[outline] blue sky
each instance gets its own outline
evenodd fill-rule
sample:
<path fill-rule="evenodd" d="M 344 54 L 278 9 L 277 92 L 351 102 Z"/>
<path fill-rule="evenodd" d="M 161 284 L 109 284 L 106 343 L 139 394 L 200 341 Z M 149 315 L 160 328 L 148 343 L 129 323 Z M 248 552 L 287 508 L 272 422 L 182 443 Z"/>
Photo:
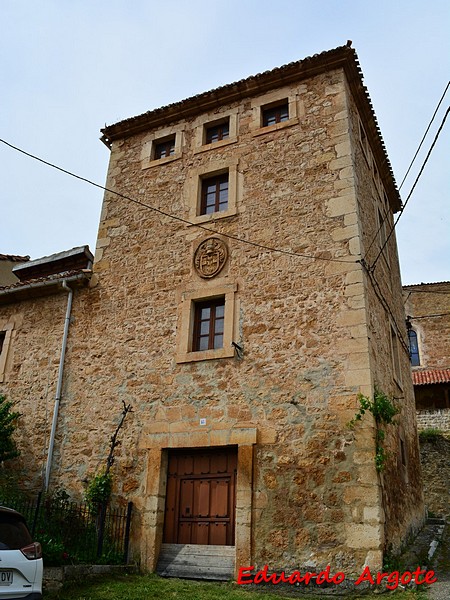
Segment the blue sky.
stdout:
<path fill-rule="evenodd" d="M 448 28 L 450 21 L 450 3 L 446 0 L 358 0 L 173 0 L 0 0 L 0 61 L 1 83 L 0 138 L 102 185 L 105 181 L 110 152 L 99 140 L 102 126 L 237 80 L 353 41 L 398 184 L 400 184 L 449 79 L 450 55 Z M 101 190 L 44 166 L 0 144 L 0 166 L 1 188 L 0 253 L 28 254 L 35 258 L 87 243 L 94 250 L 102 198 Z M 449 157 L 450 116 L 397 228 L 403 284 L 450 280 Z M 405 200 L 450 102 L 449 90 L 411 173 L 400 192 Z"/>

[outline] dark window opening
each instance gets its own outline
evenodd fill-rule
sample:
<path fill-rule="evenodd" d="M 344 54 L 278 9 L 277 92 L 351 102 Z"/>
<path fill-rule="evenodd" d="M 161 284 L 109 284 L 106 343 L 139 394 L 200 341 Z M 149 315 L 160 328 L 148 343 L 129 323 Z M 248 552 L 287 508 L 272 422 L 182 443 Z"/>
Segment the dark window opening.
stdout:
<path fill-rule="evenodd" d="M 406 466 L 406 453 L 404 441 L 401 438 L 400 440 L 401 459 L 403 467 L 404 466 Z"/>
<path fill-rule="evenodd" d="M 408 329 L 409 350 L 411 365 L 414 366 L 420 366 L 420 360 L 418 344 L 418 339 L 416 331 L 412 329 Z"/>
<path fill-rule="evenodd" d="M 0 355 L 2 352 L 6 336 L 6 332 L 5 331 L 1 331 L 0 334 Z"/>
<path fill-rule="evenodd" d="M 217 176 L 208 178 L 202 180 L 201 199 L 200 214 L 211 214 L 215 212 L 220 212 L 228 210 L 228 198 L 229 178 L 228 173 Z"/>
<path fill-rule="evenodd" d="M 400 383 L 400 361 L 398 343 L 398 338 L 396 332 L 391 327 L 391 345 L 393 365 L 394 375 L 395 379 Z"/>
<path fill-rule="evenodd" d="M 168 157 L 175 154 L 175 135 L 169 139 L 161 142 L 155 143 L 154 160 L 158 159 Z"/>
<path fill-rule="evenodd" d="M 262 109 L 262 122 L 264 127 L 279 123 L 285 121 L 289 120 L 289 112 L 288 103 L 286 100 L 284 103 L 271 107 Z"/>
<path fill-rule="evenodd" d="M 206 128 L 205 143 L 208 144 L 220 141 L 229 138 L 229 119 L 227 121 L 216 125 L 210 126 Z"/>
<path fill-rule="evenodd" d="M 195 303 L 193 344 L 193 351 L 199 351 L 223 348 L 224 324 L 225 299 L 222 297 L 215 299 L 199 303 Z"/>

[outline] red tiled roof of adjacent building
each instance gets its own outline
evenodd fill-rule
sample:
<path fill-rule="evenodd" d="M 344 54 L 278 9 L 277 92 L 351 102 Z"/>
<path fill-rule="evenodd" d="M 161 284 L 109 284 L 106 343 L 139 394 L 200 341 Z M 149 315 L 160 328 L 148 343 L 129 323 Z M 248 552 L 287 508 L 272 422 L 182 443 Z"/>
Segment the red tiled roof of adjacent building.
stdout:
<path fill-rule="evenodd" d="M 5 291 L 5 292 L 10 291 L 18 290 L 24 287 L 45 282 L 55 282 L 69 278 L 78 275 L 84 274 L 91 275 L 91 269 L 75 269 L 53 274 L 48 275 L 48 276 L 32 278 L 22 281 L 17 281 L 16 283 L 5 286 L 0 286 L 0 292 Z"/>
<path fill-rule="evenodd" d="M 413 384 L 416 385 L 439 384 L 440 383 L 450 383 L 450 369 L 431 369 L 427 370 L 413 371 Z"/>

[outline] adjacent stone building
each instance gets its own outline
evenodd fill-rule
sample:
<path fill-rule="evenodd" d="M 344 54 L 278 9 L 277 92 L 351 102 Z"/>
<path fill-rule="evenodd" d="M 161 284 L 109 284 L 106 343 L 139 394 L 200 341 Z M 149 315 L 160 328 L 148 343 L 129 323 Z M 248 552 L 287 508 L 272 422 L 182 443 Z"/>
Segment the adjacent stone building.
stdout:
<path fill-rule="evenodd" d="M 29 261 L 30 256 L 26 256 L 10 255 L 0 254 L 0 286 L 5 286 L 10 285 L 17 282 L 18 278 L 13 274 L 13 268 L 19 264 L 25 262 Z"/>
<path fill-rule="evenodd" d="M 431 427 L 450 431 L 450 282 L 436 282 L 403 287 L 413 377 L 418 423 L 419 428 L 427 428 Z"/>
<path fill-rule="evenodd" d="M 79 289 L 89 283 L 93 258 L 88 248 L 84 246 L 32 261 L 27 257 L 14 257 L 11 277 L 4 280 L 9 284 L 0 286 L 0 394 L 4 394 L 15 403 L 15 407 L 22 414 L 16 434 L 21 453 L 20 459 L 14 462 L 13 471 L 23 487 L 32 490 L 47 488 L 54 435 L 51 430 L 56 427 L 58 407 L 61 397 L 64 372 L 64 355 L 71 314 L 71 307 Z"/>
<path fill-rule="evenodd" d="M 135 502 L 134 546 L 144 568 L 166 570 L 171 550 L 185 544 L 196 546 L 200 557 L 212 554 L 207 547 L 231 549 L 233 568 L 269 565 L 271 570 L 315 570 L 328 565 L 349 575 L 359 573 L 365 564 L 379 569 L 384 551 L 398 549 L 409 533 L 421 525 L 424 513 L 412 383 L 395 236 L 388 237 L 393 214 L 401 208 L 401 202 L 354 49 L 344 46 L 111 125 L 102 130 L 111 155 L 92 277 L 74 296 L 50 481 L 76 495 L 107 455 L 109 438 L 120 415 L 122 400 L 134 407 L 126 422 L 114 469 L 116 498 Z M 370 413 L 352 430 L 347 425 L 359 408 L 358 393 L 372 397 L 375 387 L 394 398 L 400 412 L 396 424 L 388 429 L 385 443 L 389 458 L 382 474 L 375 467 L 375 426 Z M 28 408 L 15 380 L 23 348 L 13 352 L 2 390 Z M 43 431 L 29 432 L 29 441 L 46 451 Z M 33 325 L 25 315 L 21 325 L 28 331 Z"/>

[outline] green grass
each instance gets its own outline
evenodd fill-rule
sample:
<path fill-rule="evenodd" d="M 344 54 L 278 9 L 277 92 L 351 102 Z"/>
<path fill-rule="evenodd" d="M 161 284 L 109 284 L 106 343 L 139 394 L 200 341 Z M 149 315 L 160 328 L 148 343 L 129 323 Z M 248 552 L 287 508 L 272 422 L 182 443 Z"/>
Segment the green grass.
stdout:
<path fill-rule="evenodd" d="M 58 594 L 45 593 L 45 597 L 52 600 L 166 600 L 177 599 L 200 600 L 279 600 L 290 598 L 294 595 L 253 591 L 231 583 L 218 583 L 200 582 L 177 579 L 164 579 L 153 574 L 144 576 L 138 575 L 127 575 L 111 578 L 104 578 L 87 581 L 82 583 L 66 585 Z M 417 592 L 409 591 L 390 593 L 386 596 L 391 600 L 425 600 L 427 597 L 423 590 Z M 363 600 L 372 597 L 371 594 L 363 596 L 351 596 L 351 600 Z M 294 588 L 295 597 L 306 597 Z M 315 595 L 308 597 L 317 600 L 324 597 Z"/>

